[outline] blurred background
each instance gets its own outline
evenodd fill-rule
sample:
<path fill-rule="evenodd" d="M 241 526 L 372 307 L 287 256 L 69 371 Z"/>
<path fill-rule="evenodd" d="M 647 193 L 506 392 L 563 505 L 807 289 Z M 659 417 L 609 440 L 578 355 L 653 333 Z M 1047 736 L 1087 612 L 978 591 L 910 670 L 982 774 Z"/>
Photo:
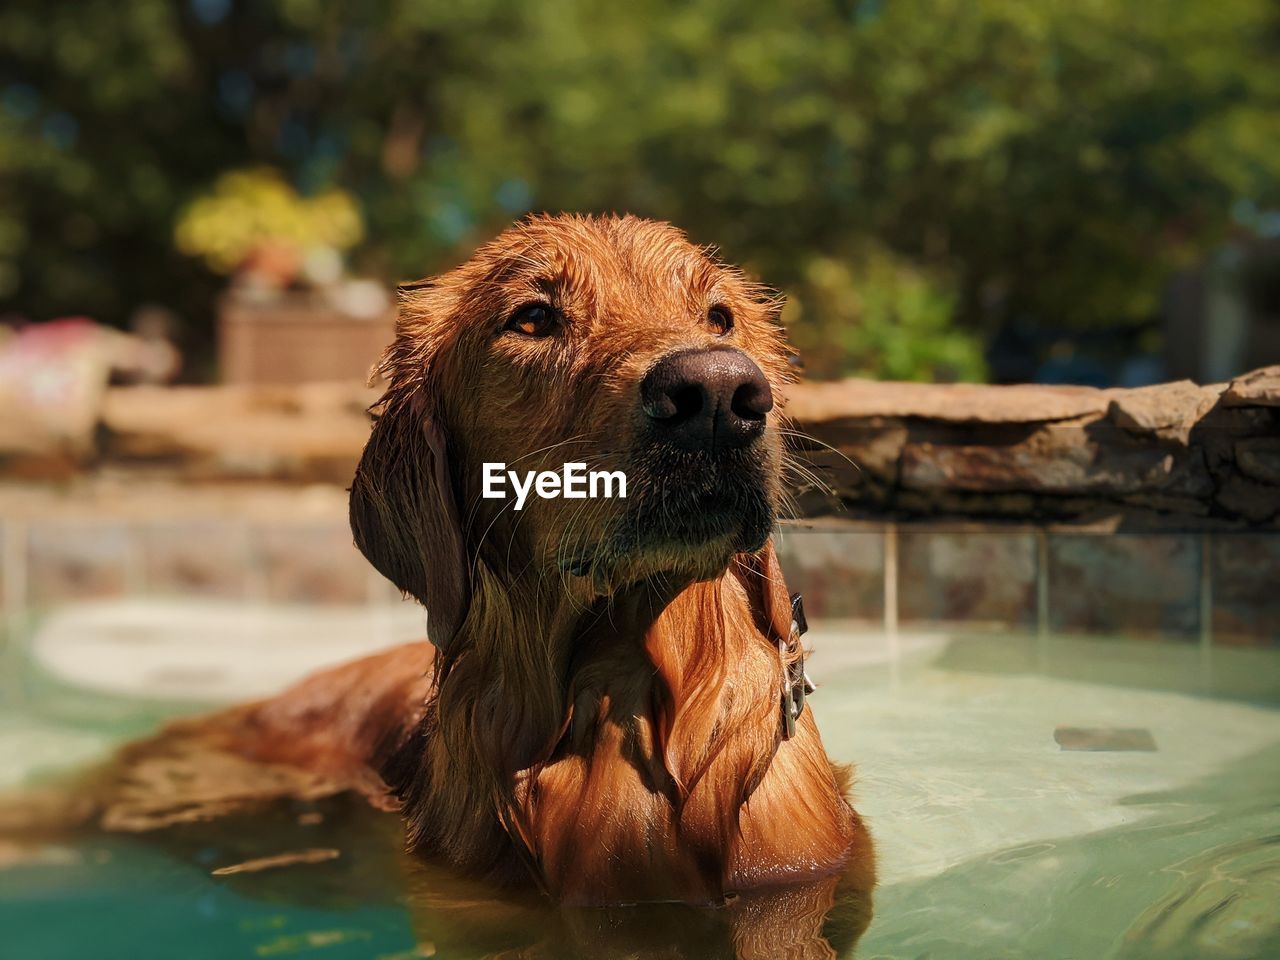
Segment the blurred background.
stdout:
<path fill-rule="evenodd" d="M 193 382 L 328 379 L 362 373 L 388 335 L 388 289 L 452 265 L 511 220 L 531 210 L 625 211 L 672 220 L 788 294 L 787 324 L 812 377 L 1136 385 L 1184 377 L 1213 383 L 1280 358 L 1280 9 L 1272 0 L 1071 0 L 800 0 L 790 4 L 649 0 L 606 7 L 581 0 L 339 3 L 307 0 L 137 0 L 67 4 L 9 0 L 0 12 L 0 309 L 9 338 L 25 325 L 78 316 L 137 336 L 116 376 Z"/>

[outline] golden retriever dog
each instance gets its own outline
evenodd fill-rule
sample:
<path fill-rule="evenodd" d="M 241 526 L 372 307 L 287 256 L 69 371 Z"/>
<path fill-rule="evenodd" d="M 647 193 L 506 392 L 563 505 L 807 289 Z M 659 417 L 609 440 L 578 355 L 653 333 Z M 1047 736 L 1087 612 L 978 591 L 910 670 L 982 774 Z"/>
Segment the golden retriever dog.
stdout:
<path fill-rule="evenodd" d="M 166 819 L 145 761 L 165 744 L 197 738 L 221 757 L 217 780 L 247 762 L 272 771 L 284 791 L 312 795 L 352 787 L 403 815 L 412 851 L 496 883 L 535 885 L 566 904 L 655 900 L 715 904 L 734 894 L 842 875 L 869 891 L 874 873 L 871 840 L 846 797 L 848 773 L 830 762 L 803 696 L 802 654 L 790 599 L 770 541 L 782 490 L 781 393 L 791 370 L 775 297 L 669 225 L 630 217 L 539 216 L 511 227 L 452 272 L 403 287 L 396 336 L 380 364 L 387 387 L 351 488 L 350 517 L 356 543 L 376 568 L 427 610 L 429 639 L 311 677 L 276 698 L 177 724 L 151 746 L 137 745 L 126 798 L 107 817 L 121 827 L 143 827 Z M 484 463 L 503 463 L 514 471 L 559 470 L 567 461 L 626 475 L 626 497 L 529 497 L 518 511 L 513 498 L 482 497 Z M 184 815 L 206 814 L 216 803 L 191 806 Z"/>

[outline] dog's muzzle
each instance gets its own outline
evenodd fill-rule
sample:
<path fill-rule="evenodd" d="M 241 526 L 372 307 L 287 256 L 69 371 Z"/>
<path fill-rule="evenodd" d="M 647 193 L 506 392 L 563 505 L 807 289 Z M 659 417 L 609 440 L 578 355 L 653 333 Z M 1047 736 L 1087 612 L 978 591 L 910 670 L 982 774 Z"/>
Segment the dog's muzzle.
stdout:
<path fill-rule="evenodd" d="M 774 406 L 770 385 L 758 365 L 740 350 L 725 347 L 677 351 L 661 359 L 647 373 L 640 386 L 640 402 L 649 423 L 654 441 L 683 450 L 716 452 L 746 447 L 764 433 L 766 416 Z"/>

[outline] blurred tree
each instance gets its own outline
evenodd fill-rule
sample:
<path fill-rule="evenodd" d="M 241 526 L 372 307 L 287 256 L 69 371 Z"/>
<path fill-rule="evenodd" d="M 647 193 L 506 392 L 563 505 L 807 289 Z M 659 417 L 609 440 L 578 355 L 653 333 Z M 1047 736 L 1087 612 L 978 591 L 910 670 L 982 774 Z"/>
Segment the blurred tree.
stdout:
<path fill-rule="evenodd" d="M 1079 330 L 1140 321 L 1154 313 L 1163 278 L 1224 233 L 1234 203 L 1280 204 L 1280 8 L 1271 0 L 1071 0 L 789 0 L 639 0 L 619 7 L 576 0 L 476 0 L 462 5 L 413 0 L 136 0 L 65 5 L 9 0 L 0 11 L 0 309 L 39 317 L 83 311 L 117 323 L 140 301 L 166 303 L 207 331 L 215 280 L 172 247 L 178 214 L 225 169 L 264 164 L 284 169 L 305 192 L 338 183 L 361 198 L 368 234 L 357 255 L 363 268 L 395 279 L 441 268 L 509 219 L 531 209 L 626 210 L 673 220 L 787 290 L 796 338 L 822 359 L 814 373 L 979 377 L 978 342 L 1013 321 Z"/>
<path fill-rule="evenodd" d="M 822 379 L 851 374 L 906 380 L 944 381 L 981 379 L 985 368 L 981 348 L 973 335 L 954 326 L 954 297 L 949 288 L 902 259 L 874 245 L 841 259 L 816 255 L 808 260 L 800 284 L 805 297 L 790 299 L 782 316 L 803 359 L 808 377 Z"/>

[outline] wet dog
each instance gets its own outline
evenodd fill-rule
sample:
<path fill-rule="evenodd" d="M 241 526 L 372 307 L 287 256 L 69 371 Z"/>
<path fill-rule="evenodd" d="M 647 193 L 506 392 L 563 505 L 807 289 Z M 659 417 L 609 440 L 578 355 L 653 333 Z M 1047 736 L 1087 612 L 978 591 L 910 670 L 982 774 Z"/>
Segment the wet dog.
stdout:
<path fill-rule="evenodd" d="M 480 248 L 470 260 L 440 277 L 403 286 L 396 337 L 380 364 L 387 388 L 351 488 L 350 517 L 356 543 L 377 569 L 427 609 L 429 639 L 316 675 L 276 698 L 175 725 L 159 743 L 194 742 L 237 770 L 269 769 L 283 791 L 309 795 L 352 788 L 403 814 L 412 849 L 500 883 L 533 883 L 564 902 L 719 901 L 728 894 L 853 872 L 869 890 L 874 870 L 869 838 L 846 798 L 848 774 L 828 761 L 810 711 L 797 712 L 791 700 L 798 655 L 791 605 L 770 540 L 782 491 L 781 393 L 790 373 L 777 299 L 669 225 L 632 218 L 529 218 Z M 518 512 L 511 498 L 481 496 L 486 462 L 522 471 L 560 470 L 569 462 L 626 478 L 626 497 L 529 497 Z M 134 828 L 167 820 L 164 802 L 147 809 L 147 766 L 157 747 L 136 746 L 133 785 L 109 817 Z"/>

